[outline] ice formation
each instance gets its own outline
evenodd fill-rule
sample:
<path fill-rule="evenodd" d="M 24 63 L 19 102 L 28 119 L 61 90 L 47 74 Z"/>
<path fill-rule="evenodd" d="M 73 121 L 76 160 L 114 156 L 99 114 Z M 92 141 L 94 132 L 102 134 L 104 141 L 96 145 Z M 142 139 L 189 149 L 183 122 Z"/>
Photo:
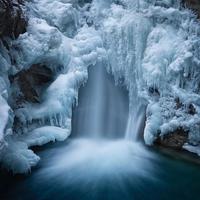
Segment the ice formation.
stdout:
<path fill-rule="evenodd" d="M 0 126 L 0 160 L 3 165 L 17 173 L 26 172 L 39 161 L 39 157 L 35 155 L 33 151 L 27 148 L 31 146 L 44 144 L 50 141 L 63 140 L 69 136 L 71 129 L 71 123 L 72 105 L 76 102 L 79 87 L 87 80 L 88 75 L 87 68 L 99 62 L 107 62 L 107 71 L 113 74 L 117 83 L 125 84 L 129 92 L 130 114 L 139 109 L 137 105 L 142 101 L 147 108 L 146 117 L 146 125 L 144 133 L 144 139 L 147 144 L 152 144 L 156 138 L 175 131 L 180 128 L 189 133 L 188 142 L 193 145 L 200 145 L 200 98 L 199 93 L 200 79 L 199 75 L 200 59 L 199 49 L 200 43 L 200 25 L 192 11 L 182 7 L 180 0 L 99 0 L 87 1 L 69 0 L 65 1 L 61 0 L 34 0 L 25 4 L 25 9 L 28 19 L 27 32 L 20 35 L 18 39 L 9 42 L 10 46 L 10 52 L 5 48 L 3 43 L 0 43 Z M 48 67 L 53 73 L 53 81 L 42 88 L 43 92 L 38 103 L 26 101 L 19 105 L 12 99 L 14 94 L 21 94 L 20 89 L 14 86 L 8 78 L 28 69 L 34 64 L 42 64 Z M 17 119 L 18 123 L 12 128 Z"/>

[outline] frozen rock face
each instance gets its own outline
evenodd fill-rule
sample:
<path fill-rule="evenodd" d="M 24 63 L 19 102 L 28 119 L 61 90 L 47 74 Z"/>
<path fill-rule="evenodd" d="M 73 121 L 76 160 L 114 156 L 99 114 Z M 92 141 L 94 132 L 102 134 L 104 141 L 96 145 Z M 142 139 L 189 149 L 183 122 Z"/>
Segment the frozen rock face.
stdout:
<path fill-rule="evenodd" d="M 22 8 L 20 1 L 0 1 L 0 10 L 3 16 L 0 20 L 2 41 L 0 43 L 0 116 L 1 121 L 0 128 L 0 160 L 3 165 L 17 173 L 27 172 L 39 162 L 39 157 L 27 148 L 31 146 L 45 144 L 51 141 L 61 141 L 67 138 L 71 131 L 71 125 L 72 105 L 77 101 L 79 88 L 88 78 L 87 68 L 102 62 L 106 63 L 107 70 L 114 75 L 116 82 L 125 84 L 129 92 L 129 106 L 131 115 L 137 109 L 138 102 L 143 102 L 147 106 L 144 136 L 145 142 L 150 145 L 157 143 L 175 148 L 182 148 L 182 146 L 194 145 L 198 146 L 200 142 L 200 77 L 199 73 L 200 63 L 199 45 L 200 25 L 192 11 L 183 8 L 179 0 L 152 1 L 148 0 L 71 0 L 35 0 L 26 3 Z M 23 11 L 26 11 L 26 15 L 29 20 L 25 24 Z M 5 26 L 5 18 L 10 16 L 8 26 Z M 6 35 L 17 39 L 11 42 Z"/>
<path fill-rule="evenodd" d="M 25 32 L 26 30 L 26 23 L 27 25 L 26 18 L 24 12 L 22 8 L 23 2 L 24 4 L 23 0 L 15 0 L 17 1 L 11 0 L 1 0 L 0 3 L 0 38 L 7 36 L 9 37 L 13 37 L 17 38 L 20 34 Z"/>
<path fill-rule="evenodd" d="M 26 20 L 25 15 L 23 9 L 22 1 L 15 1 L 8 0 L 4 1 L 0 1 L 0 96 L 1 102 L 0 107 L 1 113 L 0 122 L 1 120 L 0 131 L 0 150 L 5 143 L 3 140 L 3 137 L 4 133 L 10 133 L 13 121 L 13 114 L 11 109 L 7 102 L 9 97 L 9 91 L 10 83 L 8 77 L 9 72 L 12 67 L 12 59 L 10 55 L 10 39 L 8 38 L 17 38 L 20 34 L 25 32 L 26 28 Z"/>
<path fill-rule="evenodd" d="M 188 138 L 188 132 L 187 132 L 181 128 L 180 128 L 175 131 L 171 133 L 169 133 L 161 137 L 159 137 L 155 140 L 155 144 L 158 145 L 159 145 L 170 148 L 177 150 L 181 150 L 185 144 L 186 142 L 187 144 Z"/>
<path fill-rule="evenodd" d="M 153 3 L 150 1 L 118 1 L 118 3 L 104 6 L 107 11 L 100 10 L 102 21 L 97 23 L 101 26 L 106 49 L 107 49 L 110 66 L 109 70 L 113 73 L 117 81 L 123 79 L 129 90 L 131 109 L 135 110 L 136 98 L 144 99 L 148 102 L 147 111 L 147 118 L 144 136 L 146 144 L 153 144 L 157 138 L 162 140 L 168 134 L 176 136 L 178 131 L 181 136 L 180 130 L 184 130 L 182 132 L 184 140 L 177 145 L 177 148 L 182 148 L 184 142 L 192 143 L 192 139 L 199 144 L 199 132 L 200 128 L 199 121 L 199 66 L 199 23 L 192 12 L 181 7 L 180 1 L 156 1 Z M 98 6 L 94 5 L 95 10 Z M 165 141 L 171 141 L 167 139 Z"/>
<path fill-rule="evenodd" d="M 27 102 L 34 103 L 39 103 L 42 91 L 42 86 L 44 86 L 49 83 L 53 81 L 53 73 L 49 68 L 44 65 L 40 64 L 35 64 L 30 67 L 30 68 L 26 70 L 22 70 L 13 76 L 10 76 L 10 79 L 12 86 L 14 92 L 17 88 L 22 93 L 13 93 L 12 97 L 15 102 L 15 107 L 20 107 L 23 103 Z"/>
<path fill-rule="evenodd" d="M 22 8 L 22 1 L 13 1 L 7 0 L 9 1 L 0 1 L 0 122 L 1 120 L 0 127 L 0 161 L 2 161 L 2 155 L 4 154 L 7 144 L 5 140 L 6 135 L 12 134 L 12 127 L 14 119 L 14 115 L 12 110 L 9 105 L 8 101 L 10 94 L 10 82 L 8 77 L 10 71 L 12 67 L 12 59 L 10 53 L 11 42 L 9 38 L 17 38 L 20 34 L 25 32 L 26 28 L 26 21 L 23 9 Z"/>
<path fill-rule="evenodd" d="M 30 2 L 26 2 L 25 7 L 28 22 L 25 33 L 20 35 L 15 41 L 5 40 L 7 47 L 3 42 L 1 45 L 0 64 L 5 67 L 0 68 L 1 81 L 2 83 L 0 87 L 1 95 L 1 112 L 0 137 L 1 144 L 0 159 L 2 165 L 16 173 L 24 173 L 28 171 L 39 162 L 39 157 L 32 151 L 28 149 L 30 146 L 46 144 L 51 141 L 61 141 L 66 139 L 69 135 L 71 131 L 71 120 L 72 106 L 76 101 L 78 94 L 78 89 L 87 79 L 87 67 L 93 65 L 98 61 L 101 62 L 104 58 L 105 53 L 100 35 L 93 27 L 88 27 L 85 23 L 85 12 L 88 2 L 82 1 L 50 1 L 52 0 L 40 1 L 36 1 Z M 12 3 L 17 7 L 20 5 L 16 2 L 5 2 Z M 11 36 L 10 33 L 3 36 Z M 55 12 L 48 12 L 53 9 Z"/>

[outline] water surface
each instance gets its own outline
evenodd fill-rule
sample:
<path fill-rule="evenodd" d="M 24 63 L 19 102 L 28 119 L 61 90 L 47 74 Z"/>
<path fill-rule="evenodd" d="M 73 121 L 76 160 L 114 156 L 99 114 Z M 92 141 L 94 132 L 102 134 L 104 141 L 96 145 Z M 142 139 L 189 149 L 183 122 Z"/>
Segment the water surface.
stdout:
<path fill-rule="evenodd" d="M 135 200 L 176 199 L 178 200 L 183 199 L 199 199 L 200 192 L 199 188 L 200 184 L 200 167 L 191 163 L 180 160 L 173 159 L 165 156 L 152 150 L 148 149 L 141 144 L 123 140 L 99 140 L 83 139 L 79 138 L 70 140 L 56 145 L 52 144 L 47 145 L 48 149 L 40 149 L 39 154 L 42 159 L 37 169 L 33 170 L 31 174 L 24 177 L 10 177 L 7 175 L 1 175 L 0 199 L 39 200 L 61 199 L 66 200 Z"/>

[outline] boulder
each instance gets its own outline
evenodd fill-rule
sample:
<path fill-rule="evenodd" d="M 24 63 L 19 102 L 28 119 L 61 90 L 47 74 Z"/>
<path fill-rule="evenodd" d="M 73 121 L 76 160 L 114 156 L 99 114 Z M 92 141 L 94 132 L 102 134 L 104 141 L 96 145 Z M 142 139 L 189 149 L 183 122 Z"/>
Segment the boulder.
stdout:
<path fill-rule="evenodd" d="M 179 129 L 175 130 L 175 131 L 162 136 L 158 136 L 157 140 L 155 141 L 155 145 L 157 145 L 170 148 L 177 150 L 181 150 L 182 149 L 184 144 L 188 141 L 188 132 L 186 131 L 181 127 Z"/>

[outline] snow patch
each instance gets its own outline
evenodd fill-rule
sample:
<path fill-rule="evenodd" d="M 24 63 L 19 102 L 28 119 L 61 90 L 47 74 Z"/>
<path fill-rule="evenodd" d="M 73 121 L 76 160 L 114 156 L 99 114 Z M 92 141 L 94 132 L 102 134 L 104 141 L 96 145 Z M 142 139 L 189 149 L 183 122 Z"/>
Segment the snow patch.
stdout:
<path fill-rule="evenodd" d="M 59 127 L 50 126 L 47 126 L 43 127 L 37 128 L 32 131 L 29 133 L 24 134 L 23 136 L 21 135 L 17 136 L 17 140 L 18 140 L 27 144 L 29 146 L 27 147 L 36 146 L 41 146 L 50 142 L 60 141 L 64 141 L 70 134 L 70 131 L 63 129 Z"/>

